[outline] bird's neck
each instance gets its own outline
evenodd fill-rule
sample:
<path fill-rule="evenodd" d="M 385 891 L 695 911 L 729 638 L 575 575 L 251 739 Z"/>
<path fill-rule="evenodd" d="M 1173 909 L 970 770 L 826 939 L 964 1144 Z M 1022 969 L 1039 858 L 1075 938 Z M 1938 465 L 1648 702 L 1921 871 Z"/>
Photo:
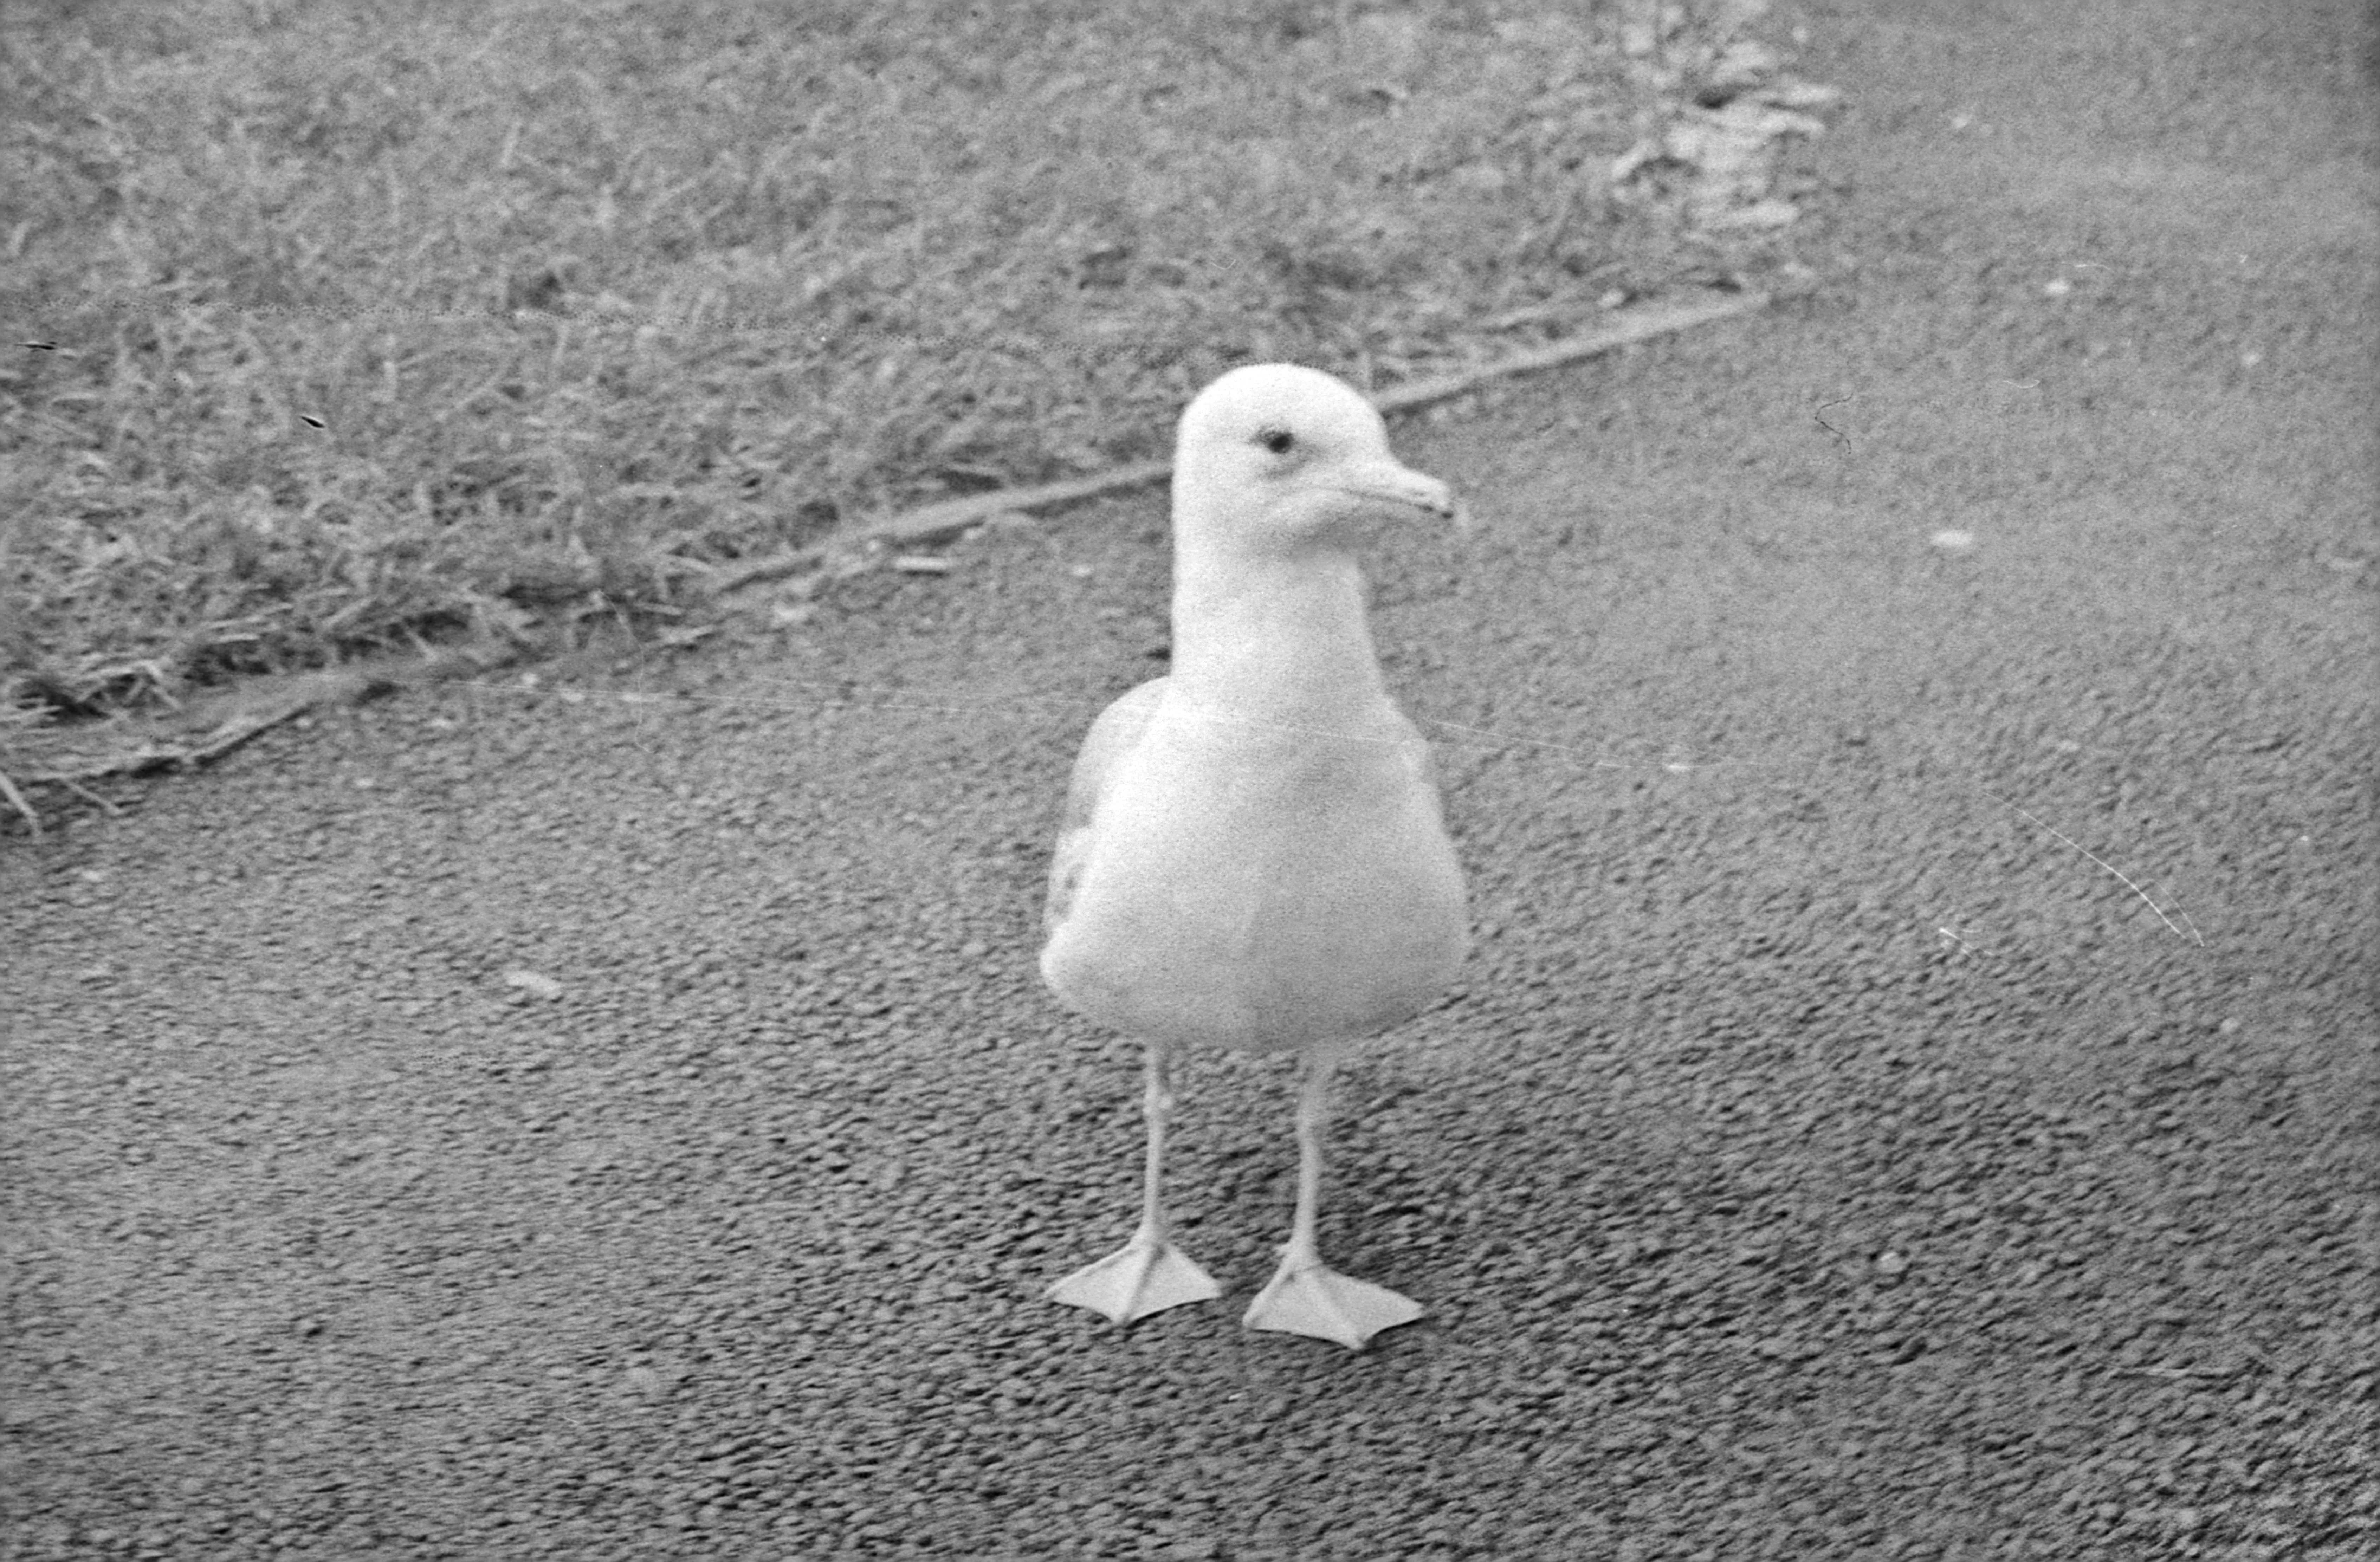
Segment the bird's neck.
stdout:
<path fill-rule="evenodd" d="M 1305 721 L 1358 720 L 1390 705 L 1366 617 L 1363 577 L 1353 555 L 1331 551 L 1266 562 L 1264 568 L 1250 569 L 1243 563 L 1177 554 L 1170 684 L 1200 703 L 1231 707 L 1246 714 Z"/>

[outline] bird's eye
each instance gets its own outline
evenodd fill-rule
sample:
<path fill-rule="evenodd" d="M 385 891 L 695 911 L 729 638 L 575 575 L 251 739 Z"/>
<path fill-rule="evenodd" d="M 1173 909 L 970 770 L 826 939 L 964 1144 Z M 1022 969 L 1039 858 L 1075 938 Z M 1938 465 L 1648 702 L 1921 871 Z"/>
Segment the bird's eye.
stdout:
<path fill-rule="evenodd" d="M 1291 451 L 1295 442 L 1293 434 L 1285 429 L 1269 428 L 1258 431 L 1256 441 L 1275 455 L 1285 454 Z"/>

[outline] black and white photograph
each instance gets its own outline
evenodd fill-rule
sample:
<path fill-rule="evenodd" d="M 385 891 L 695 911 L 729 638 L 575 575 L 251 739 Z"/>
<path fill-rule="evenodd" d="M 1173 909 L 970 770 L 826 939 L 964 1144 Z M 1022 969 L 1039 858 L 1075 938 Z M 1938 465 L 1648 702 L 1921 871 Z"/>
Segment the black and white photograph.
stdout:
<path fill-rule="evenodd" d="M 0 0 L 0 1562 L 2369 1562 L 2380 1529 L 2380 7 L 2342 0 Z"/>

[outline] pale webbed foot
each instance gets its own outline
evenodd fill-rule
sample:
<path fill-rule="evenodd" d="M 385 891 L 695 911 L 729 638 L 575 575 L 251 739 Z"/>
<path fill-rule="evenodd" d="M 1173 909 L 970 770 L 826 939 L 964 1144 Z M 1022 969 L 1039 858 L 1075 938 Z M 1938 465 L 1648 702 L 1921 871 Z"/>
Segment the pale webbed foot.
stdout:
<path fill-rule="evenodd" d="M 1422 1318 L 1426 1311 L 1416 1302 L 1390 1290 L 1333 1271 L 1314 1255 L 1290 1253 L 1242 1320 L 1250 1328 L 1294 1333 L 1333 1341 L 1353 1350 L 1361 1350 L 1376 1333 Z"/>
<path fill-rule="evenodd" d="M 1045 1294 L 1051 1301 L 1098 1311 L 1121 1325 L 1173 1306 L 1216 1299 L 1222 1290 L 1206 1271 L 1170 1241 L 1143 1232 L 1115 1253 L 1052 1284 Z"/>

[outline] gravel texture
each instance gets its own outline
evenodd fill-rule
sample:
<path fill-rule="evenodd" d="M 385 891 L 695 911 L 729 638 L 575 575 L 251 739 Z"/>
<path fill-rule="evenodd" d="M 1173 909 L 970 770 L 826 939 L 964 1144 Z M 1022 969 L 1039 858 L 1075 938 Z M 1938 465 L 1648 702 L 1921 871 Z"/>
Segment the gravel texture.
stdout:
<path fill-rule="evenodd" d="M 2369 60 L 2345 6 L 1840 4 L 1810 6 L 1806 68 L 1854 105 L 1816 166 L 1840 181 L 1828 279 L 1803 303 L 1524 388 L 1480 416 L 1401 433 L 1400 454 L 1464 489 L 1488 530 L 1469 547 L 1416 536 L 1378 565 L 1378 629 L 1395 684 L 1437 730 L 1482 939 L 1457 993 L 1348 1071 L 1323 1230 L 1333 1259 L 1431 1307 L 1361 1355 L 1236 1326 L 1286 1228 L 1294 1158 L 1287 1066 L 1202 1058 L 1186 1069 L 1170 1181 L 1185 1243 L 1236 1294 L 1118 1330 L 1037 1294 L 1129 1228 L 1140 1151 L 1134 1052 L 1065 1017 L 1038 986 L 1036 914 L 1066 768 L 1086 722 L 1164 641 L 1163 518 L 1153 498 L 981 536 L 942 575 L 863 574 L 826 590 L 807 620 L 661 667 L 559 666 L 535 692 L 451 689 L 334 713 L 36 842 L 0 841 L 0 1156 L 9 1275 L 0 1556 L 2357 1557 L 2374 1554 L 2374 754 Z"/>

